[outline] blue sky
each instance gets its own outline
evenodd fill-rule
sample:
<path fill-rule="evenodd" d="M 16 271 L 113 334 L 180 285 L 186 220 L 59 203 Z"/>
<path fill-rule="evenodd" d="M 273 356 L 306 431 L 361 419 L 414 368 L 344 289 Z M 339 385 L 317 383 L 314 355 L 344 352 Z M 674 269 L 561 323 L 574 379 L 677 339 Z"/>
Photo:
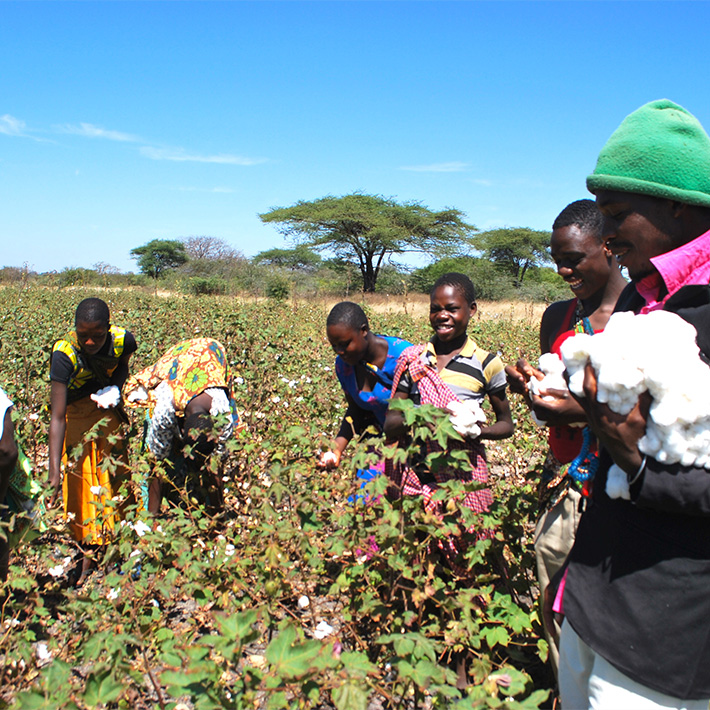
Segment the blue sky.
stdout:
<path fill-rule="evenodd" d="M 707 44 L 710 4 L 699 2 L 0 2 L 0 7 L 0 265 L 29 265 L 40 272 L 104 262 L 125 270 L 135 269 L 129 250 L 152 239 L 207 235 L 221 238 L 248 256 L 286 242 L 273 226 L 262 224 L 257 215 L 269 208 L 358 190 L 422 203 L 431 208 L 457 207 L 480 229 L 511 225 L 546 229 L 569 201 L 588 196 L 584 183 L 605 140 L 629 112 L 648 101 L 666 96 L 688 108 L 710 129 L 710 76 Z"/>

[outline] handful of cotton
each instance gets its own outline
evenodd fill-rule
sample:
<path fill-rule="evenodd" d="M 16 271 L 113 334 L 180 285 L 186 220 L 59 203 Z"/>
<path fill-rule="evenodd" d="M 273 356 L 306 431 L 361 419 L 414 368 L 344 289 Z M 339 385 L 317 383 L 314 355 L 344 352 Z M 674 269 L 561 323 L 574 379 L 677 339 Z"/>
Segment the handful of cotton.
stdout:
<path fill-rule="evenodd" d="M 481 431 L 480 424 L 485 423 L 486 416 L 477 400 L 468 400 L 462 401 L 452 400 L 447 404 L 446 408 L 450 413 L 450 420 L 454 428 L 460 435 L 476 439 L 480 435 Z"/>
<path fill-rule="evenodd" d="M 116 407 L 119 403 L 121 397 L 119 387 L 112 385 L 103 388 L 90 395 L 91 400 L 95 402 L 99 408 L 106 409 Z"/>
<path fill-rule="evenodd" d="M 582 333 L 566 340 L 561 346 L 561 354 L 569 375 L 569 388 L 576 396 L 583 397 L 584 368 L 587 362 L 591 363 L 597 375 L 597 400 L 608 405 L 615 412 L 626 416 L 633 409 L 641 393 L 647 390 L 652 397 L 646 431 L 638 445 L 640 451 L 663 463 L 710 468 L 710 368 L 700 359 L 694 327 L 678 316 L 665 311 L 654 311 L 643 315 L 622 312 L 612 315 L 604 331 L 592 337 Z M 625 497 L 615 484 L 616 497 Z"/>
<path fill-rule="evenodd" d="M 567 392 L 568 390 L 567 384 L 563 376 L 565 370 L 565 366 L 561 359 L 554 353 L 544 353 L 539 360 L 539 368 L 545 375 L 543 379 L 539 380 L 535 377 L 531 377 L 527 385 L 529 393 L 542 397 L 543 400 L 549 401 L 553 401 L 559 397 L 548 393 L 552 390 Z M 546 422 L 538 417 L 532 410 L 531 415 L 534 422 L 539 426 L 546 426 Z"/>

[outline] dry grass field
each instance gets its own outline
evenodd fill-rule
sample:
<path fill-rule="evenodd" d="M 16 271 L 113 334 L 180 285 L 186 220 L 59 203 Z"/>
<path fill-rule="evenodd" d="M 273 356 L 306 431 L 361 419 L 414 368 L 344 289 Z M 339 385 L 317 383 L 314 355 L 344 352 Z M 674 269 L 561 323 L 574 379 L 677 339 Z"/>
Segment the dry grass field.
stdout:
<path fill-rule="evenodd" d="M 375 312 L 384 314 L 405 313 L 415 318 L 427 318 L 429 310 L 429 298 L 426 294 L 412 293 L 400 296 L 379 294 L 362 294 L 358 293 L 349 298 L 354 301 L 366 305 Z M 530 326 L 539 324 L 541 316 L 548 304 L 517 301 L 481 301 L 477 301 L 478 309 L 476 318 L 480 321 L 503 318 L 513 321 L 521 321 Z M 339 299 L 333 298 L 317 299 L 327 310 L 337 303 Z"/>

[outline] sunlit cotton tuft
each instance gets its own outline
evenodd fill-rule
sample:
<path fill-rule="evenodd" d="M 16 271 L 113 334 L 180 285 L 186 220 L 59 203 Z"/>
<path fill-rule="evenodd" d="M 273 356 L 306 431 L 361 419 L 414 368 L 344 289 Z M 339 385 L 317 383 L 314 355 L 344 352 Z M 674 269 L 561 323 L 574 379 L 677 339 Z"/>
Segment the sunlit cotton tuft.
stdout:
<path fill-rule="evenodd" d="M 646 430 L 638 445 L 641 452 L 663 463 L 710 468 L 710 367 L 701 360 L 694 327 L 677 315 L 663 310 L 641 315 L 623 312 L 612 315 L 604 331 L 593 337 L 581 334 L 568 339 L 561 345 L 561 354 L 569 375 L 570 390 L 577 396 L 585 396 L 582 387 L 585 364 L 590 361 L 596 373 L 598 382 L 597 400 L 608 405 L 614 412 L 625 415 L 631 412 L 642 392 L 648 391 L 652 398 Z"/>

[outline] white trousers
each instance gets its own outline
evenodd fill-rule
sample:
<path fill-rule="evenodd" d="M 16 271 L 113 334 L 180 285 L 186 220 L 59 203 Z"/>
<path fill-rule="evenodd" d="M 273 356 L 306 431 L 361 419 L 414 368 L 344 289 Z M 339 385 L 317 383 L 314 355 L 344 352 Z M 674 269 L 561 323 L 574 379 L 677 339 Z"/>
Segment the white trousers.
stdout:
<path fill-rule="evenodd" d="M 709 710 L 710 699 L 696 700 L 685 700 L 672 697 L 651 689 L 634 681 L 622 673 L 594 651 L 578 636 L 569 623 L 563 622 L 561 631 L 560 646 L 559 686 L 562 710 Z"/>

